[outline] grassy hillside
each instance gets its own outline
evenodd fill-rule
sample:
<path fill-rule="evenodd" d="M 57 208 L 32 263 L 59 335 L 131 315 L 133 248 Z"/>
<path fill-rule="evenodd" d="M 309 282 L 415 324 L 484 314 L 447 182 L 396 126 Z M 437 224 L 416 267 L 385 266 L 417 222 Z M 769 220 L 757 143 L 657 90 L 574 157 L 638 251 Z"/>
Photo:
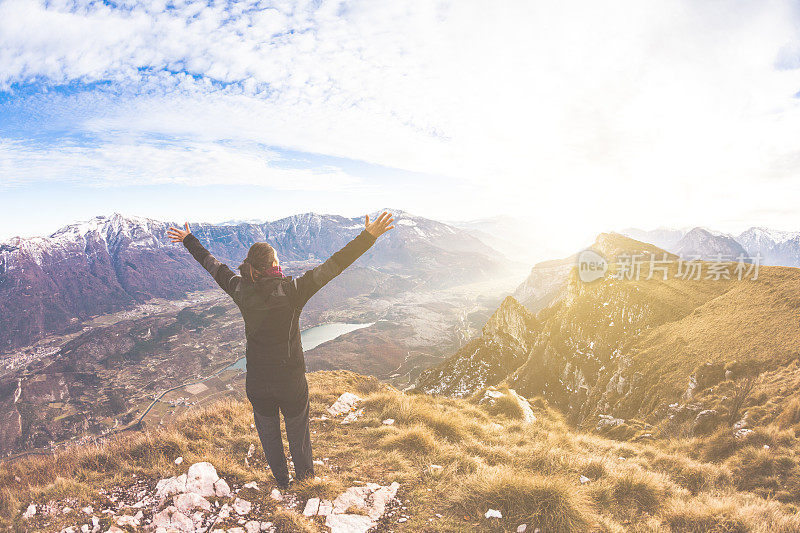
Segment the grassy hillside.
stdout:
<path fill-rule="evenodd" d="M 583 531 L 753 531 L 787 532 L 800 530 L 798 507 L 775 497 L 778 490 L 793 494 L 797 500 L 800 476 L 794 475 L 798 449 L 794 432 L 773 427 L 761 429 L 740 440 L 728 440 L 720 435 L 647 444 L 626 443 L 574 431 L 541 398 L 530 401 L 537 421 L 525 424 L 520 406 L 506 395 L 491 405 L 480 405 L 476 398 L 459 399 L 404 394 L 375 380 L 344 371 L 310 373 L 315 458 L 322 460 L 317 480 L 295 486 L 290 492 L 300 501 L 293 509 L 268 497 L 273 482 L 264 465 L 248 404 L 228 400 L 191 413 L 170 427 L 155 429 L 91 447 L 71 448 L 53 457 L 32 458 L 6 464 L 0 470 L 0 526 L 19 531 L 57 531 L 66 526 L 79 528 L 90 520 L 80 509 L 90 504 L 106 530 L 112 519 L 103 510 L 132 515 L 135 509 L 118 509 L 108 497 L 154 490 L 156 480 L 186 471 L 173 460 L 181 455 L 187 464 L 209 460 L 230 485 L 258 506 L 261 520 L 269 520 L 281 531 L 324 531 L 321 522 L 300 516 L 304 501 L 313 496 L 330 498 L 359 482 L 400 482 L 398 511 L 384 517 L 380 531 L 515 531 L 520 524 L 550 532 Z M 337 419 L 321 420 L 325 408 L 346 390 L 363 396 L 364 416 L 345 426 Z M 39 511 L 30 521 L 20 515 L 31 502 L 41 506 L 51 502 L 54 515 Z M 234 519 L 219 521 L 214 528 L 229 529 L 238 525 Z M 503 518 L 483 518 L 489 508 L 501 511 Z M 145 524 L 155 509 L 142 507 Z M 241 488 L 255 480 L 260 490 Z M 256 445 L 256 453 L 247 460 L 250 445 Z M 382 422 L 389 418 L 396 420 L 392 426 Z"/>

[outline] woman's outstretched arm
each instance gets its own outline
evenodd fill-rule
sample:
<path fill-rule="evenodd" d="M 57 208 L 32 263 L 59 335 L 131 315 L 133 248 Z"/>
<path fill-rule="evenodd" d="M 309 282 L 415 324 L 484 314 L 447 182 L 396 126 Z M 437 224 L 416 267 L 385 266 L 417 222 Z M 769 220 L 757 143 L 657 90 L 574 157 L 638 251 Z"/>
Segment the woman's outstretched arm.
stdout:
<path fill-rule="evenodd" d="M 189 228 L 188 221 L 185 224 L 185 230 L 173 227 L 169 227 L 168 235 L 173 243 L 182 242 L 196 260 L 211 274 L 218 285 L 236 301 L 239 302 L 239 292 L 241 277 L 237 275 L 226 265 L 215 258 L 200 242 L 191 232 Z"/>
<path fill-rule="evenodd" d="M 365 229 L 357 236 L 340 250 L 333 254 L 328 260 L 294 280 L 297 296 L 296 306 L 301 307 L 320 289 L 347 268 L 373 245 L 377 238 L 393 228 L 391 224 L 394 220 L 391 214 L 384 212 L 371 222 L 367 214 L 365 221 Z"/>

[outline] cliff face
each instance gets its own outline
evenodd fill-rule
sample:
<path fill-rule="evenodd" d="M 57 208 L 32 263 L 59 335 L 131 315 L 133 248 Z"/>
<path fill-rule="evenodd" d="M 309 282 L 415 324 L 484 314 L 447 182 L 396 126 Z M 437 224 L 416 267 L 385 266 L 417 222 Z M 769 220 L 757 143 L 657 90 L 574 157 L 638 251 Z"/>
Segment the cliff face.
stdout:
<path fill-rule="evenodd" d="M 453 356 L 441 364 L 425 372 L 420 376 L 418 388 L 424 392 L 450 395 L 458 397 L 467 396 L 484 387 L 497 384 L 524 361 L 535 340 L 539 325 L 534 317 L 518 302 L 509 295 L 486 323 L 480 336 L 466 344 Z"/>
<path fill-rule="evenodd" d="M 792 366 L 799 346 L 796 342 L 800 329 L 787 304 L 797 299 L 793 292 L 800 281 L 800 270 L 781 267 L 761 267 L 758 279 L 708 279 L 704 273 L 700 280 L 684 280 L 678 275 L 677 262 L 671 263 L 666 280 L 659 273 L 650 279 L 645 265 L 639 280 L 615 279 L 612 275 L 591 283 L 584 283 L 572 271 L 552 304 L 533 317 L 506 301 L 486 325 L 482 335 L 420 379 L 419 388 L 427 392 L 466 396 L 485 386 L 504 382 L 526 396 L 541 396 L 566 413 L 574 422 L 594 424 L 600 415 L 643 419 L 655 424 L 665 420 L 683 404 L 704 405 L 735 416 L 724 403 L 739 383 L 741 366 L 752 364 L 782 382 L 795 373 Z M 593 248 L 611 259 L 625 253 L 663 258 L 663 250 L 614 234 L 600 235 Z M 698 367 L 708 360 L 730 371 L 723 380 L 704 393 L 694 389 L 687 393 Z M 767 418 L 776 416 L 792 395 L 778 388 L 782 403 L 771 407 Z"/>

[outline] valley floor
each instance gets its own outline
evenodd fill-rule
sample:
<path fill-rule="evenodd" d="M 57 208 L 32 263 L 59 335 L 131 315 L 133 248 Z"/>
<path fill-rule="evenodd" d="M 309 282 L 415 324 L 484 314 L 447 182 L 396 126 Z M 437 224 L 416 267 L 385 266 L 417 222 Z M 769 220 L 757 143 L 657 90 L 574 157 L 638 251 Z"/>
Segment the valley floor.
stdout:
<path fill-rule="evenodd" d="M 91 447 L 72 447 L 51 457 L 27 458 L 4 464 L 0 471 L 0 526 L 19 531 L 59 531 L 63 528 L 90 525 L 94 515 L 103 531 L 141 511 L 140 522 L 146 525 L 165 504 L 153 500 L 157 480 L 186 472 L 187 465 L 208 460 L 238 495 L 254 503 L 246 520 L 271 523 L 278 531 L 326 531 L 323 518 L 302 516 L 308 498 L 332 499 L 347 488 L 371 482 L 386 486 L 398 482 L 398 493 L 374 531 L 440 532 L 449 531 L 516 531 L 524 523 L 527 532 L 617 531 L 656 532 L 800 532 L 800 514 L 795 504 L 773 500 L 767 487 L 780 484 L 793 491 L 792 480 L 780 477 L 796 467 L 795 436 L 770 428 L 759 429 L 738 441 L 719 434 L 701 439 L 640 443 L 620 442 L 569 429 L 559 414 L 540 399 L 531 400 L 534 421 L 526 421 L 523 405 L 501 388 L 490 403 L 479 402 L 482 392 L 473 398 L 457 399 L 403 393 L 372 378 L 345 371 L 309 373 L 312 406 L 312 438 L 318 479 L 293 486 L 279 503 L 268 496 L 275 486 L 263 459 L 248 403 L 228 399 L 189 412 L 167 425 Z M 351 423 L 345 424 L 325 411 L 345 391 L 363 397 Z M 213 528 L 231 531 L 241 526 L 236 518 L 219 518 Z M 33 503 L 38 512 L 27 519 L 22 514 Z M 491 508 L 503 517 L 485 517 Z M 258 489 L 243 487 L 254 480 Z"/>

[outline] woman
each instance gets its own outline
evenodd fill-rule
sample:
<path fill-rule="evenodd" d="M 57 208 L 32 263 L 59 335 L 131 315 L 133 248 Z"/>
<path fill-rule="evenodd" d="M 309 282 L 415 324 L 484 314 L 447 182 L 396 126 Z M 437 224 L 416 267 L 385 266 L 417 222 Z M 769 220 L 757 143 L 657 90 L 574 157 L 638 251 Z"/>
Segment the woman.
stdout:
<path fill-rule="evenodd" d="M 314 476 L 309 427 L 309 397 L 299 325 L 299 315 L 306 302 L 321 288 L 339 274 L 372 246 L 377 238 L 394 227 L 391 213 L 384 212 L 371 222 L 367 214 L 363 231 L 325 262 L 296 279 L 283 275 L 276 252 L 268 243 L 260 242 L 252 245 L 238 275 L 208 252 L 191 232 L 187 221 L 184 230 L 172 227 L 167 231 L 172 242 L 182 242 L 192 255 L 233 299 L 241 311 L 245 324 L 246 341 L 246 394 L 253 407 L 256 427 L 269 465 L 280 488 L 286 488 L 290 481 L 281 435 L 279 413 L 283 413 L 296 479 L 303 480 Z"/>

